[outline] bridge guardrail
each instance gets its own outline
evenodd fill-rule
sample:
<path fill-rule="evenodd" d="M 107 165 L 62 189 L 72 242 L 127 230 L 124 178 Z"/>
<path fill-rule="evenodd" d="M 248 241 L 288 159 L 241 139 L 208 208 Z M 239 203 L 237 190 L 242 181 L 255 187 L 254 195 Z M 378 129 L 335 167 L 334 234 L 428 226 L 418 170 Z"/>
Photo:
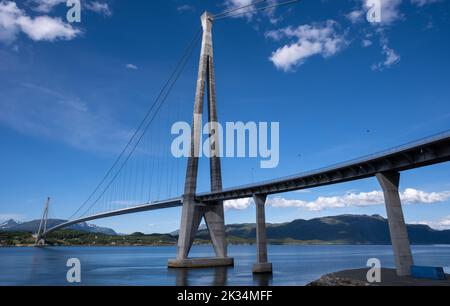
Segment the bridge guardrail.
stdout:
<path fill-rule="evenodd" d="M 282 181 L 308 176 L 324 172 L 358 163 L 363 163 L 363 162 L 375 159 L 393 154 L 413 148 L 418 146 L 423 145 L 445 139 L 450 137 L 450 130 L 446 130 L 446 131 L 412 141 L 399 146 L 394 147 L 371 154 L 365 155 L 364 156 L 348 160 L 343 162 L 337 163 L 324 167 L 299 173 L 292 175 L 290 175 L 271 180 L 267 180 L 255 183 L 242 185 L 234 187 L 228 188 L 223 189 L 222 191 L 216 193 L 226 192 L 230 190 L 243 189 L 250 188 L 263 185 L 267 185 L 275 183 Z M 214 194 L 214 192 L 203 192 L 196 195 L 200 197 L 203 195 Z"/>

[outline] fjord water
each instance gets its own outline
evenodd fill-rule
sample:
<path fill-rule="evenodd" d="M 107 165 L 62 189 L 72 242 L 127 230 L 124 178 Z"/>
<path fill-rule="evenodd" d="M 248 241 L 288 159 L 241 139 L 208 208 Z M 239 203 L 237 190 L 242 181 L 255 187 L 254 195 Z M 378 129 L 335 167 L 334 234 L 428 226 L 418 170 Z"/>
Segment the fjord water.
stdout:
<path fill-rule="evenodd" d="M 229 255 L 235 258 L 235 267 L 227 268 L 215 268 L 188 270 L 174 270 L 166 268 L 167 260 L 175 255 L 175 247 L 57 247 L 35 248 L 0 248 L 0 285 L 67 285 L 66 274 L 69 268 L 65 266 L 69 258 L 78 258 L 81 263 L 81 275 L 82 285 L 228 285 L 304 285 L 327 273 L 345 269 L 365 267 L 369 258 L 380 258 L 383 267 L 394 267 L 391 246 L 335 246 L 323 245 L 313 246 L 291 245 L 269 246 L 269 259 L 273 264 L 274 272 L 272 276 L 264 276 L 254 277 L 251 272 L 252 265 L 255 259 L 255 246 L 229 246 Z M 443 266 L 448 274 L 450 270 L 450 245 L 435 245 L 433 246 L 412 246 L 415 263 L 420 265 L 435 266 Z M 211 257 L 213 253 L 211 246 L 194 246 L 191 252 L 191 257 Z"/>

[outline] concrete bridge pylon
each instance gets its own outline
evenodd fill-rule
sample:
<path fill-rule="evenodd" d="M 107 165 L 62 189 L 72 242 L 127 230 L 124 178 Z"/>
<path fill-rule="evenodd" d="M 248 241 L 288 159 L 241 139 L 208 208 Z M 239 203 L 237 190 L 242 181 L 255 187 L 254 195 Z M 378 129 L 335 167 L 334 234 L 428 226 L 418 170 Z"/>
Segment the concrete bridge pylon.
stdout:
<path fill-rule="evenodd" d="M 222 182 L 220 153 L 217 124 L 218 121 L 216 99 L 212 36 L 213 15 L 206 11 L 201 17 L 203 32 L 195 99 L 190 154 L 188 158 L 181 220 L 177 249 L 177 258 L 169 260 L 168 266 L 174 268 L 229 266 L 234 265 L 234 259 L 227 257 L 227 246 L 226 242 L 223 201 L 217 201 L 213 203 L 204 204 L 196 201 L 196 192 L 199 156 L 198 152 L 201 148 L 200 139 L 200 134 L 202 130 L 202 123 L 203 105 L 205 97 L 205 93 L 207 89 L 208 117 L 210 140 L 210 170 L 211 192 L 222 191 Z M 209 232 L 216 256 L 212 258 L 188 258 L 189 253 L 199 226 L 204 217 Z"/>

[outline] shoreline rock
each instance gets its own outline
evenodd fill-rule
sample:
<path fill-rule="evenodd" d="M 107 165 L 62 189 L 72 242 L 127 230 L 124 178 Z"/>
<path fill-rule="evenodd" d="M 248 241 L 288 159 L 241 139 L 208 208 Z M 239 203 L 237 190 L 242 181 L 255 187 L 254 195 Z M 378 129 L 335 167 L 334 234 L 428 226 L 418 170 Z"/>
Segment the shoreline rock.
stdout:
<path fill-rule="evenodd" d="M 306 285 L 309 286 L 356 286 L 360 287 L 373 286 L 450 286 L 450 275 L 446 274 L 446 279 L 444 280 L 421 279 L 408 276 L 398 276 L 395 269 L 389 268 L 381 268 L 380 275 L 380 282 L 376 283 L 369 283 L 367 280 L 367 276 L 368 268 L 362 268 L 358 269 L 353 269 L 330 273 L 321 277 L 317 280 Z"/>
<path fill-rule="evenodd" d="M 370 284 L 362 281 L 345 278 L 338 277 L 333 275 L 334 274 L 328 274 L 323 276 L 319 279 L 312 282 L 306 285 L 307 286 L 313 287 L 318 286 L 320 287 L 325 286 L 323 287 L 335 286 L 339 287 L 340 286 L 348 286 L 355 287 L 370 286 Z"/>

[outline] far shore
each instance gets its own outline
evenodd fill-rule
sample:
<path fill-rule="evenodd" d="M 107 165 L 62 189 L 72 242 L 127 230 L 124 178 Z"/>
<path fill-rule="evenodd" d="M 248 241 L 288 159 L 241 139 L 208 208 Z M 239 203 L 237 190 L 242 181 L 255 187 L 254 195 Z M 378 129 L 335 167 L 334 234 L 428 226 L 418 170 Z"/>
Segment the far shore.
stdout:
<path fill-rule="evenodd" d="M 119 244 L 121 245 L 113 244 L 77 244 L 69 245 L 71 244 L 59 245 L 51 245 L 37 246 L 33 244 L 20 244 L 16 245 L 0 245 L 0 248 L 23 248 L 46 247 L 99 247 L 176 247 L 176 244 Z M 390 246 L 390 244 L 356 244 L 334 243 L 317 243 L 300 242 L 296 243 L 286 243 L 282 244 L 278 243 L 268 243 L 268 245 L 273 246 Z M 411 246 L 441 246 L 450 247 L 450 244 L 411 244 Z M 252 246 L 256 243 L 236 243 L 230 244 L 229 242 L 228 246 Z M 211 245 L 211 243 L 196 243 L 197 246 L 202 245 Z"/>

